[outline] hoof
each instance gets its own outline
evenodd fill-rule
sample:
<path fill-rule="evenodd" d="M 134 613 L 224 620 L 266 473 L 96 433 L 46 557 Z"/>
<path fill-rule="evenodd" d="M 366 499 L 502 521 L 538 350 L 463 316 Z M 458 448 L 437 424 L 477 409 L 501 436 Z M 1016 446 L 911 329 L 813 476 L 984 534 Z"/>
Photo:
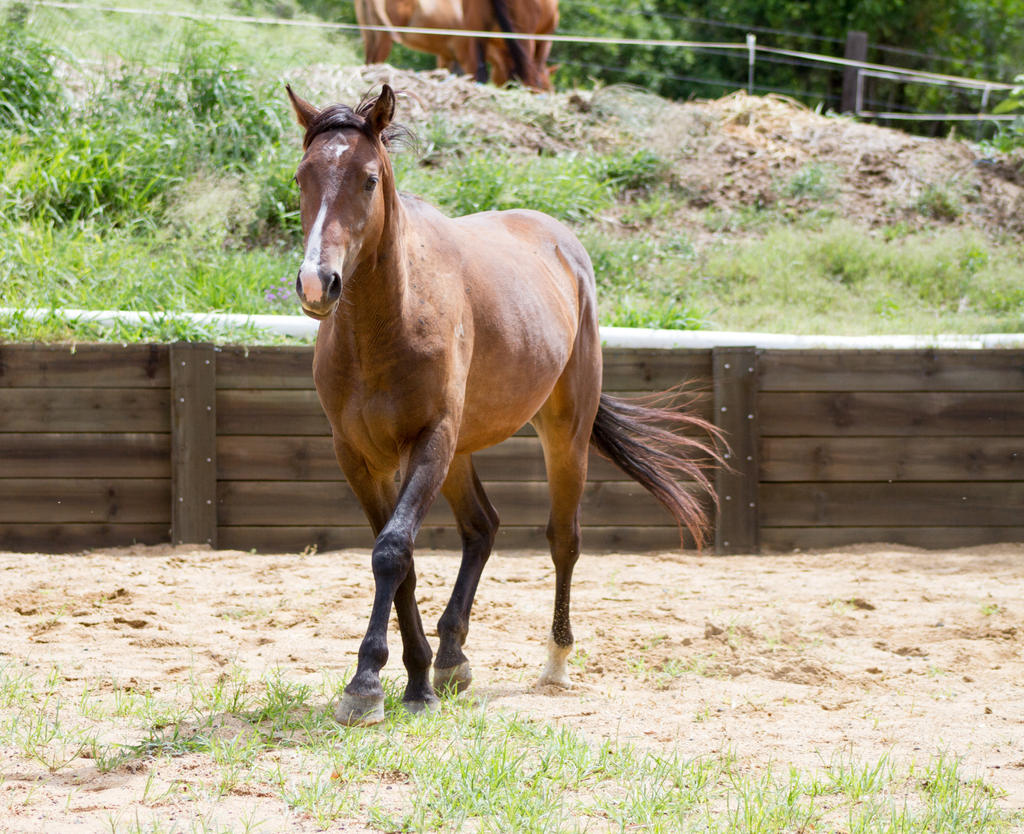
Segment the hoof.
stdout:
<path fill-rule="evenodd" d="M 409 700 L 403 701 L 404 708 L 411 714 L 428 713 L 435 712 L 439 709 L 440 701 L 436 698 L 425 700 Z"/>
<path fill-rule="evenodd" d="M 538 682 L 537 686 L 551 686 L 567 690 L 574 688 L 572 682 L 568 675 L 563 673 L 550 673 L 546 670 L 541 676 Z"/>
<path fill-rule="evenodd" d="M 469 687 L 472 680 L 472 675 L 469 661 L 465 661 L 453 667 L 441 668 L 434 667 L 434 689 L 439 693 L 461 693 Z"/>
<path fill-rule="evenodd" d="M 355 695 L 345 692 L 342 697 L 334 706 L 333 717 L 340 724 L 347 726 L 370 726 L 382 722 L 384 718 L 384 696 L 365 696 Z"/>

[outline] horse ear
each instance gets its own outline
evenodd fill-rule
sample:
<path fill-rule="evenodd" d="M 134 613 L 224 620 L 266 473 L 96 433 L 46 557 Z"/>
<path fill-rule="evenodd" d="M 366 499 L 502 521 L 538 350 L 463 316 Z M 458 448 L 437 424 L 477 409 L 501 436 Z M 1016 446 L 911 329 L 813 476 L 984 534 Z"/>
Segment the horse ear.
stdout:
<path fill-rule="evenodd" d="M 319 112 L 317 108 L 307 101 L 296 95 L 289 84 L 286 84 L 286 90 L 290 99 L 297 122 L 303 129 L 307 129 Z"/>
<path fill-rule="evenodd" d="M 394 92 L 388 84 L 384 84 L 380 94 L 374 104 L 366 120 L 374 132 L 378 137 L 391 124 L 396 108 L 396 101 Z"/>

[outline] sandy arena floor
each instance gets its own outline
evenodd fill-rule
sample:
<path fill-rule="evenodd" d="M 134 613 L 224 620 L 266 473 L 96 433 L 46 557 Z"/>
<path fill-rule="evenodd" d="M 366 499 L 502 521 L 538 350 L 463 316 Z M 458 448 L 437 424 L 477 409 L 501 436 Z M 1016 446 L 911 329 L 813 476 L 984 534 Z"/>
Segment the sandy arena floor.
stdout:
<path fill-rule="evenodd" d="M 888 752 L 896 761 L 927 760 L 942 750 L 961 756 L 963 772 L 1005 790 L 1004 807 L 1024 808 L 1024 544 L 942 552 L 880 546 L 848 548 L 829 552 L 752 557 L 665 554 L 584 556 L 577 570 L 573 595 L 576 688 L 568 692 L 533 687 L 543 663 L 553 588 L 553 571 L 546 554 L 495 554 L 481 582 L 467 648 L 475 673 L 474 690 L 494 708 L 574 727 L 595 740 L 610 738 L 693 755 L 729 750 L 753 766 L 788 763 L 812 769 L 840 754 L 871 761 Z M 237 552 L 142 547 L 72 556 L 0 554 L 0 663 L 45 674 L 55 663 L 61 672 L 60 692 L 74 701 L 104 681 L 158 694 L 193 676 L 214 678 L 236 664 L 256 677 L 274 666 L 295 680 L 320 681 L 323 668 L 342 674 L 353 666 L 372 594 L 368 553 L 353 551 L 307 555 L 255 555 Z M 53 776 L 10 747 L 2 751 L 1 830 L 63 831 L 57 821 L 82 820 L 86 830 L 143 790 L 146 773 L 99 774 L 88 761 Z M 453 553 L 417 553 L 421 609 L 431 634 L 459 565 Z M 403 675 L 397 632 L 386 674 Z"/>

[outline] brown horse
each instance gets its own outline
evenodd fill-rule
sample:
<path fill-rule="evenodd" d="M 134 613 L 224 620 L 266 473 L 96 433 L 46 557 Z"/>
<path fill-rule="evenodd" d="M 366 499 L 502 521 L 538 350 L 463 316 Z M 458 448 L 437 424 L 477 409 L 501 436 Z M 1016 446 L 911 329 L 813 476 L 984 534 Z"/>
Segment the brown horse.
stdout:
<path fill-rule="evenodd" d="M 717 456 L 711 445 L 664 429 L 665 420 L 681 428 L 711 429 L 697 417 L 617 399 L 601 393 L 602 361 L 593 270 L 586 251 L 570 230 L 549 216 L 531 211 L 487 212 L 451 219 L 417 198 L 398 194 L 387 146 L 396 133 L 394 92 L 387 86 L 355 111 L 340 103 L 320 110 L 288 90 L 299 124 L 305 129 L 304 154 L 296 172 L 306 252 L 296 282 L 303 311 L 321 321 L 312 369 L 319 398 L 331 424 L 337 459 L 377 536 L 371 555 L 376 594 L 355 672 L 334 712 L 343 724 L 381 721 L 384 699 L 379 674 L 388 657 L 387 628 L 393 604 L 397 612 L 408 679 L 404 702 L 413 712 L 436 704 L 435 688 L 463 689 L 472 680 L 464 649 L 473 598 L 499 524 L 475 471 L 471 453 L 500 442 L 530 422 L 541 438 L 552 500 L 547 532 L 556 573 L 554 611 L 544 683 L 568 687 L 567 661 L 573 644 L 569 615 L 570 577 L 580 552 L 580 505 L 591 444 L 655 494 L 699 542 L 706 519 L 700 500 L 675 479 L 679 474 L 710 490 L 703 463 Z M 451 598 L 438 624 L 439 648 L 430 685 L 431 654 L 415 599 L 414 541 L 427 511 L 440 492 L 452 507 L 463 544 L 462 562 Z"/>
<path fill-rule="evenodd" d="M 500 31 L 539 35 L 553 34 L 559 22 L 558 0 L 511 0 L 506 9 L 504 2 L 480 2 L 476 0 L 466 0 L 464 7 L 464 28 L 469 31 Z M 502 86 L 511 79 L 517 79 L 529 87 L 545 91 L 552 90 L 551 75 L 553 68 L 547 64 L 552 45 L 551 40 L 537 39 L 513 40 L 493 39 L 487 42 L 486 49 L 477 44 L 477 55 L 485 53 L 493 68 L 491 79 L 497 86 Z M 478 68 L 477 80 L 481 80 Z"/>
<path fill-rule="evenodd" d="M 499 86 L 513 78 L 541 90 L 551 90 L 550 74 L 546 64 L 551 45 L 549 41 L 498 39 L 483 41 L 468 37 L 401 31 L 386 32 L 364 27 L 401 27 L 452 30 L 520 32 L 535 34 L 550 34 L 558 23 L 557 0 L 511 0 L 511 5 L 505 0 L 355 0 L 356 18 L 361 28 L 366 63 L 380 63 L 387 60 L 393 42 L 437 56 L 438 66 L 472 72 L 478 82 L 488 81 L 487 63 L 492 64 L 494 80 Z"/>

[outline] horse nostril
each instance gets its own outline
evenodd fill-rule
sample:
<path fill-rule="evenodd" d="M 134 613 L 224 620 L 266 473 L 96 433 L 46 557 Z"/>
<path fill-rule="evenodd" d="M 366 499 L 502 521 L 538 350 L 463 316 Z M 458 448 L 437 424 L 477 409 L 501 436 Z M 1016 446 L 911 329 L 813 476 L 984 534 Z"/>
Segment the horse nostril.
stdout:
<path fill-rule="evenodd" d="M 331 280 L 327 290 L 327 299 L 332 302 L 337 300 L 340 297 L 342 288 L 342 281 L 338 272 L 334 271 L 331 275 Z"/>
<path fill-rule="evenodd" d="M 297 275 L 296 282 L 295 286 L 297 294 L 300 299 L 304 297 L 303 293 L 301 271 L 301 269 Z"/>

